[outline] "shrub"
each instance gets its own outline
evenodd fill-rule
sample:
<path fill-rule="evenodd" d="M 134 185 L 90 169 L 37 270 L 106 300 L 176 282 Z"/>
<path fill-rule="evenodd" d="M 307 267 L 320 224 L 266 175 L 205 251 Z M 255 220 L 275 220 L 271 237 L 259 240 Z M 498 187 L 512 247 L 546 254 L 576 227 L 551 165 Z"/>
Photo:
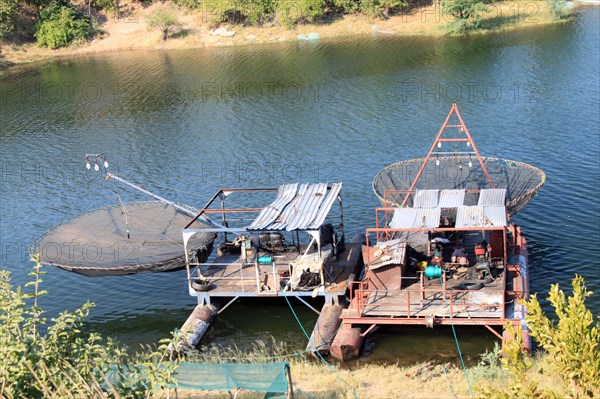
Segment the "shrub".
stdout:
<path fill-rule="evenodd" d="M 527 310 L 526 322 L 531 335 L 552 358 L 552 365 L 549 372 L 557 381 L 562 381 L 565 389 L 573 398 L 588 397 L 596 397 L 600 392 L 600 322 L 597 317 L 595 323 L 592 313 L 586 308 L 585 301 L 593 293 L 587 291 L 582 276 L 576 276 L 572 282 L 573 290 L 572 296 L 567 298 L 557 283 L 551 286 L 548 299 L 555 310 L 558 320 L 557 324 L 549 319 L 543 312 L 535 294 L 524 304 Z M 516 326 L 509 324 L 504 328 L 513 340 L 507 340 L 503 349 L 502 366 L 507 369 L 513 378 L 513 383 L 505 390 L 486 388 L 481 390 L 484 397 L 505 398 L 553 398 L 563 396 L 548 389 L 540 389 L 536 383 L 527 379 L 527 372 L 532 366 L 532 361 L 523 347 L 522 330 L 520 325 Z"/>
<path fill-rule="evenodd" d="M 153 13 L 147 17 L 147 22 L 149 27 L 157 29 L 162 33 L 162 37 L 163 41 L 167 40 L 169 34 L 182 25 L 176 16 L 170 12 L 166 10 L 158 10 Z"/>
<path fill-rule="evenodd" d="M 593 314 L 586 308 L 585 301 L 593 293 L 587 291 L 584 279 L 580 276 L 576 276 L 572 282 L 573 293 L 568 299 L 557 283 L 552 285 L 549 293 L 548 300 L 555 310 L 558 320 L 556 325 L 543 312 L 535 294 L 531 298 L 525 305 L 529 314 L 526 319 L 531 332 L 531 336 L 551 355 L 557 368 L 561 370 L 560 377 L 577 396 L 589 395 L 593 392 L 600 393 L 600 322 L 597 317 L 595 323 Z"/>
<path fill-rule="evenodd" d="M 13 18 L 15 13 L 17 9 L 17 0 L 0 0 L 0 40 L 4 39 L 7 36 L 13 32 L 14 28 L 14 23 Z"/>
<path fill-rule="evenodd" d="M 372 17 L 386 19 L 401 8 L 407 6 L 407 4 L 401 0 L 362 0 L 361 11 L 367 14 Z"/>
<path fill-rule="evenodd" d="M 25 293 L 21 287 L 13 289 L 9 272 L 0 269 L 0 382 L 0 397 L 9 399 L 16 398 L 69 398 L 73 399 L 92 398 L 126 397 L 131 398 L 148 397 L 172 382 L 172 375 L 176 363 L 164 362 L 163 347 L 159 348 L 160 352 L 146 348 L 141 352 L 131 356 L 128 351 L 109 338 L 103 338 L 100 334 L 86 332 L 84 322 L 94 305 L 88 302 L 74 312 L 64 312 L 47 323 L 38 301 L 46 292 L 39 289 L 42 278 L 41 266 L 38 262 L 30 275 L 35 279 L 24 286 L 33 288 L 33 292 Z M 111 385 L 105 383 L 108 372 L 118 371 L 122 378 Z"/>
<path fill-rule="evenodd" d="M 564 18 L 567 13 L 568 8 L 567 7 L 567 0 L 546 0 L 549 10 L 554 19 L 560 19 Z"/>
<path fill-rule="evenodd" d="M 281 25 L 289 29 L 293 27 L 296 24 L 306 22 L 313 22 L 321 18 L 324 12 L 324 5 L 323 0 L 276 0 L 275 11 L 275 20 Z"/>
<path fill-rule="evenodd" d="M 73 42 L 88 39 L 93 33 L 93 28 L 89 19 L 69 6 L 63 5 L 62 6 L 52 7 L 42 14 L 42 19 L 38 22 L 35 34 L 39 46 L 44 47 L 48 47 L 52 49 L 67 46 Z"/>
<path fill-rule="evenodd" d="M 445 25 L 445 29 L 452 34 L 464 34 L 470 30 L 473 30 L 478 28 L 483 18 L 483 13 L 487 12 L 488 8 L 482 0 L 442 0 L 442 11 L 444 16 L 449 17 L 450 21 Z"/>
<path fill-rule="evenodd" d="M 199 0 L 173 0 L 173 4 L 174 3 L 182 7 L 184 7 L 192 10 L 199 9 L 201 8 L 202 4 L 203 3 Z"/>

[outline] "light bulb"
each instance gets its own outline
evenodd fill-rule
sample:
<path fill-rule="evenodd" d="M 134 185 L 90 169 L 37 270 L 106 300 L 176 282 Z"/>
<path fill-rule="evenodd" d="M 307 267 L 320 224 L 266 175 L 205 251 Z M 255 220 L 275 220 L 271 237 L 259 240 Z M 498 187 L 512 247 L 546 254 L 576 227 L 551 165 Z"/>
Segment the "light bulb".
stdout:
<path fill-rule="evenodd" d="M 436 166 L 439 166 L 440 164 L 439 158 L 437 161 L 436 159 Z"/>
<path fill-rule="evenodd" d="M 97 163 L 94 165 L 94 170 L 97 171 L 99 170 L 99 167 Z"/>
<path fill-rule="evenodd" d="M 472 168 L 473 165 L 471 161 L 470 160 L 468 164 L 469 168 Z"/>
<path fill-rule="evenodd" d="M 108 168 L 109 165 L 107 161 L 104 161 L 104 168 Z"/>
<path fill-rule="evenodd" d="M 437 144 L 438 148 L 440 148 L 442 147 L 442 143 L 440 142 L 438 142 L 438 146 Z"/>
<path fill-rule="evenodd" d="M 88 168 L 88 171 L 91 167 L 90 163 L 88 162 L 87 161 L 85 166 L 87 170 Z"/>
<path fill-rule="evenodd" d="M 467 147 L 470 147 L 471 145 L 471 143 L 469 142 L 467 142 Z"/>

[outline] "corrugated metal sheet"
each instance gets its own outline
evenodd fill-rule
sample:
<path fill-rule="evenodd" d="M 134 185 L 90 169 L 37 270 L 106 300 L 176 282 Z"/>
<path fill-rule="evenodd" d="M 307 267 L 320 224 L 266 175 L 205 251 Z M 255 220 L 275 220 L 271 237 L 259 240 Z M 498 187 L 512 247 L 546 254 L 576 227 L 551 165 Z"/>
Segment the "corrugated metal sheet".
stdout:
<path fill-rule="evenodd" d="M 394 214 L 390 223 L 390 227 L 396 229 L 428 228 L 434 228 L 439 227 L 441 212 L 441 208 L 399 208 L 394 211 Z"/>
<path fill-rule="evenodd" d="M 501 189 L 484 189 L 480 190 L 480 193 L 478 203 L 479 206 L 503 206 L 505 205 L 507 189 L 505 188 Z"/>
<path fill-rule="evenodd" d="M 332 206 L 336 200 L 340 192 L 342 187 L 342 183 L 333 183 L 328 193 L 326 198 L 321 205 L 317 214 L 308 228 L 311 229 L 316 229 L 320 227 L 324 223 L 325 219 L 329 212 Z"/>
<path fill-rule="evenodd" d="M 392 219 L 389 224 L 390 227 L 394 229 L 413 228 L 411 227 L 415 224 L 414 221 L 416 217 L 416 212 L 414 208 L 396 208 L 394 212 Z"/>
<path fill-rule="evenodd" d="M 300 199 L 296 205 L 296 210 L 285 229 L 289 231 L 300 229 L 306 229 L 317 215 L 319 208 L 325 197 L 327 190 L 327 184 L 323 183 L 320 183 L 311 185 Z"/>
<path fill-rule="evenodd" d="M 267 226 L 277 220 L 284 208 L 295 198 L 298 187 L 298 183 L 294 183 L 292 184 L 281 185 L 278 190 L 277 198 L 270 204 L 263 208 L 258 216 L 248 228 L 252 230 L 257 229 L 261 229 Z"/>
<path fill-rule="evenodd" d="M 504 206 L 464 206 L 457 209 L 456 228 L 496 227 L 504 227 L 507 225 L 506 210 Z"/>
<path fill-rule="evenodd" d="M 374 246 L 381 250 L 382 254 L 378 257 L 372 256 L 370 260 L 371 260 L 369 267 L 372 270 L 391 264 L 404 265 L 406 258 L 406 241 L 403 239 L 396 239 L 383 242 L 379 242 Z"/>
<path fill-rule="evenodd" d="M 434 208 L 438 206 L 439 190 L 416 190 L 415 197 L 413 203 L 413 208 Z"/>
<path fill-rule="evenodd" d="M 484 206 L 484 215 L 494 227 L 498 227 L 502 226 L 503 227 L 507 226 L 507 218 L 506 214 L 507 214 L 505 206 Z"/>
<path fill-rule="evenodd" d="M 483 207 L 479 206 L 465 206 L 461 207 L 458 207 L 455 227 L 460 228 L 481 227 L 483 220 Z"/>
<path fill-rule="evenodd" d="M 297 208 L 298 203 L 306 191 L 308 189 L 309 185 L 305 183 L 300 185 L 297 193 L 295 197 L 287 206 L 283 211 L 279 217 L 274 223 L 268 226 L 263 229 L 280 230 L 284 230 Z"/>
<path fill-rule="evenodd" d="M 465 194 L 465 190 L 464 189 L 460 190 L 441 190 L 440 197 L 438 206 L 442 208 L 454 208 L 459 207 L 464 205 Z"/>
<path fill-rule="evenodd" d="M 280 186 L 276 200 L 262 210 L 258 216 L 247 229 L 252 230 L 295 230 L 318 229 L 325 220 L 342 187 L 341 183 L 333 183 L 328 193 L 328 185 L 324 183 L 312 184 L 300 184 L 296 183 Z"/>

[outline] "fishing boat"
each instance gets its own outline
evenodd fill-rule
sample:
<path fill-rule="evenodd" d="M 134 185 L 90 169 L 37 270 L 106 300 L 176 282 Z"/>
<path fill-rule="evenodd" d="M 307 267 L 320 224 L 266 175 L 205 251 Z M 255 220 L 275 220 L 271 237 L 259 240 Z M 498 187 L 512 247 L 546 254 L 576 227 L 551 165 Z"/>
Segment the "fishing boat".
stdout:
<path fill-rule="evenodd" d="M 502 340 L 502 332 L 497 331 L 509 322 L 522 324 L 526 346 L 531 344 L 524 321 L 525 310 L 521 302 L 529 293 L 527 243 L 519 228 L 510 217 L 521 210 L 545 182 L 545 172 L 533 166 L 515 161 L 481 156 L 457 107 L 453 104 L 426 157 L 396 163 L 385 168 L 377 174 L 372 186 L 383 206 L 375 209 L 376 225 L 366 229 L 366 242 L 362 249 L 365 266 L 365 277 L 351 285 L 350 306 L 341 313 L 341 326 L 331 346 L 332 356 L 345 361 L 358 356 L 365 336 L 378 325 L 422 325 L 431 328 L 441 325 L 459 325 L 482 326 Z"/>

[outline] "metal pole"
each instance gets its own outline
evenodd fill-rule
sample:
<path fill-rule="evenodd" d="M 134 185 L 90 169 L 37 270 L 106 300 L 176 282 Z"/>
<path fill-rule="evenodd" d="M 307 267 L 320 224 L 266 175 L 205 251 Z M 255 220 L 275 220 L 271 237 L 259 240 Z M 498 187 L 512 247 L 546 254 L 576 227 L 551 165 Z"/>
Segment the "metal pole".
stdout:
<path fill-rule="evenodd" d="M 158 200 L 174 207 L 186 214 L 192 217 L 195 216 L 195 213 L 188 209 L 176 203 L 158 195 L 151 192 L 139 186 L 124 179 L 109 172 L 107 172 L 106 176 L 107 180 L 112 179 L 125 184 L 152 197 Z"/>

